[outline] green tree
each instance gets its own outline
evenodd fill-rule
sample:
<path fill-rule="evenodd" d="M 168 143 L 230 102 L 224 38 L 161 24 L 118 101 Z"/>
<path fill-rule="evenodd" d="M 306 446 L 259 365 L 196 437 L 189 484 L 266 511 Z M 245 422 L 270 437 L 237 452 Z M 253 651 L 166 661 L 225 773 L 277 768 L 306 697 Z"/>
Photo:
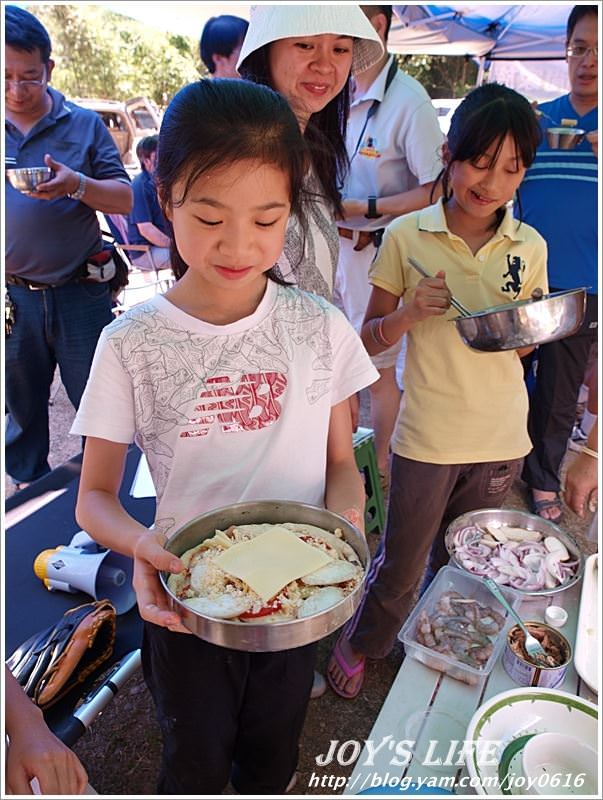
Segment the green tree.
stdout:
<path fill-rule="evenodd" d="M 148 96 L 160 106 L 165 106 L 182 86 L 200 78 L 200 68 L 197 41 L 192 37 L 179 36 L 153 29 L 139 22 L 92 5 L 47 5 L 32 7 L 32 11 L 47 29 L 53 44 L 53 57 L 57 64 L 52 83 L 68 97 L 93 97 L 105 99 L 122 100 L 141 95 Z"/>
<path fill-rule="evenodd" d="M 449 97 L 453 98 L 465 96 L 475 85 L 478 70 L 477 65 L 470 57 L 457 56 L 414 55 L 410 56 L 398 54 L 397 59 L 401 68 L 421 83 L 431 97 Z"/>

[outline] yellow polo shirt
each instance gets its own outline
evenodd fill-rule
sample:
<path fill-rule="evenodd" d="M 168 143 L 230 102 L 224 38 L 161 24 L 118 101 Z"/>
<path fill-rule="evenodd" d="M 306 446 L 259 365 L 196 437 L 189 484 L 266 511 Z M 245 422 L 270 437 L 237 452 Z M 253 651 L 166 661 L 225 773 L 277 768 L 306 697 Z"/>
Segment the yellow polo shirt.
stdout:
<path fill-rule="evenodd" d="M 445 315 L 432 317 L 417 323 L 409 330 L 404 380 L 405 389 L 392 442 L 392 452 L 411 459 L 436 464 L 478 463 L 519 458 L 530 452 L 531 444 L 527 431 L 528 398 L 521 363 L 516 351 L 489 353 L 476 351 L 465 345 L 451 320 L 459 314 L 453 307 Z M 370 282 L 409 303 L 421 276 L 408 264 L 407 257 L 412 256 L 432 274 L 445 270 L 447 284 L 453 294 L 472 311 L 528 298 L 537 286 L 548 292 L 546 242 L 536 230 L 524 223 L 520 225 L 508 208 L 501 224 L 490 240 L 474 255 L 464 240 L 449 231 L 441 201 L 433 205 L 395 220 L 387 228 L 382 245 L 370 272 Z"/>

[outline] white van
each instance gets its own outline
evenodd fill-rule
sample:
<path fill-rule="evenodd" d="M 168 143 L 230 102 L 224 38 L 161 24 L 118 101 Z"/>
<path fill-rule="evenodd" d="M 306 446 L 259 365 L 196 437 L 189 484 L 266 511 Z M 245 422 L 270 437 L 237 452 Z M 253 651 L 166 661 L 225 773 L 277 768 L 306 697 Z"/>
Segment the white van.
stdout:
<path fill-rule="evenodd" d="M 114 139 L 125 167 L 133 173 L 138 172 L 140 168 L 136 153 L 136 145 L 144 137 L 158 133 L 161 125 L 161 112 L 149 98 L 139 97 L 124 102 L 101 99 L 82 98 L 74 99 L 74 102 L 83 107 L 97 112 L 100 116 Z"/>

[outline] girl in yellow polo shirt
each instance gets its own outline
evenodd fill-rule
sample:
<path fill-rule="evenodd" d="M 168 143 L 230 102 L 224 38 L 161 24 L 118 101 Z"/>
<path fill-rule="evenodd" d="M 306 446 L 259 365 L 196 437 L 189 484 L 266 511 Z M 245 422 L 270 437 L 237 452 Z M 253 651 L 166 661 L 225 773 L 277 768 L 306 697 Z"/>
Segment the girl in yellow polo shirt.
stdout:
<path fill-rule="evenodd" d="M 529 351 L 478 352 L 465 346 L 451 321 L 458 313 L 450 307 L 450 295 L 457 295 L 472 311 L 529 297 L 537 286 L 547 292 L 546 243 L 534 229 L 513 217 L 510 205 L 527 170 L 533 161 L 540 138 L 539 124 L 526 98 L 499 84 L 487 84 L 472 91 L 455 112 L 443 152 L 444 168 L 439 176 L 444 196 L 435 204 L 391 222 L 371 272 L 372 291 L 361 333 L 369 354 L 376 355 L 408 333 L 408 349 L 404 379 L 405 389 L 392 442 L 392 478 L 387 528 L 371 568 L 362 605 L 335 647 L 327 675 L 333 690 L 345 697 L 356 697 L 362 684 L 365 657 L 382 658 L 388 654 L 407 615 L 433 542 L 432 572 L 449 559 L 443 547 L 443 535 L 451 520 L 470 510 L 501 505 L 531 445 L 527 430 L 528 400 L 520 357 Z M 410 255 L 436 277 L 421 278 L 408 262 Z"/>

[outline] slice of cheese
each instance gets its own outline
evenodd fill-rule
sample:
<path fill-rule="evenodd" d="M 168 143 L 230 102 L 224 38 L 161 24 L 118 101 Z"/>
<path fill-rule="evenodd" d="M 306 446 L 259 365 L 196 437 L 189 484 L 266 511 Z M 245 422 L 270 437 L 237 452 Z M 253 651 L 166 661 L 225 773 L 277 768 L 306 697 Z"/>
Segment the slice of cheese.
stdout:
<path fill-rule="evenodd" d="M 226 573 L 242 580 L 266 602 L 275 596 L 289 583 L 329 563 L 332 559 L 323 551 L 308 544 L 286 529 L 275 525 L 272 529 L 248 541 L 234 545 L 215 558 L 214 563 Z"/>

